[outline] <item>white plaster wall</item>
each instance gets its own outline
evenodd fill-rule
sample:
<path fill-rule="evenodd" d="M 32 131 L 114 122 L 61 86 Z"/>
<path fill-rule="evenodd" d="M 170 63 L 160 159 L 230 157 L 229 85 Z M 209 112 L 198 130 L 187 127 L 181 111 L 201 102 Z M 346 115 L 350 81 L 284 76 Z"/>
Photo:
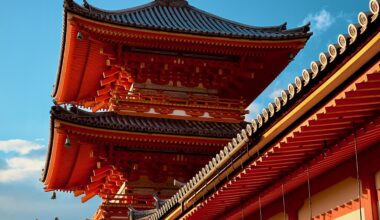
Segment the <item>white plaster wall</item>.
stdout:
<path fill-rule="evenodd" d="M 283 212 L 281 212 L 269 218 L 268 220 L 284 220 L 284 216 Z M 288 219 L 288 216 L 286 216 L 286 220 Z"/>
<path fill-rule="evenodd" d="M 357 183 L 356 179 L 352 178 L 348 178 L 316 194 L 312 195 L 311 199 L 312 203 L 312 215 L 315 216 L 320 214 L 325 213 L 334 208 L 357 198 L 358 196 L 357 187 Z M 310 200 L 306 199 L 301 209 L 299 210 L 298 217 L 300 220 L 309 219 L 310 212 L 309 207 L 309 201 Z M 313 187 L 313 183 L 311 180 L 311 187 Z M 346 220 L 346 217 L 340 220 Z"/>

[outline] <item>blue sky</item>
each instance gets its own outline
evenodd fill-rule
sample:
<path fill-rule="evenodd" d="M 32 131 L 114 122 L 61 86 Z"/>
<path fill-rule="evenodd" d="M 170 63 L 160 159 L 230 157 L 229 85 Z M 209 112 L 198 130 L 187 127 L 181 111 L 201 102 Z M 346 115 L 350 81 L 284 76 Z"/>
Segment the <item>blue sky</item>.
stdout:
<path fill-rule="evenodd" d="M 51 92 L 55 81 L 61 44 L 63 6 L 63 0 L 41 0 L 35 1 L 21 0 L 0 0 L 0 46 L 1 50 L 0 57 L 0 206 L 0 218 L 4 220 L 25 219 L 53 219 L 57 215 L 60 220 L 65 219 L 72 220 L 90 218 L 99 204 L 99 199 L 94 199 L 82 205 L 79 199 L 70 194 L 58 193 L 57 200 L 50 200 L 51 194 L 42 192 L 42 184 L 38 181 L 45 159 L 49 135 L 49 111 L 52 104 Z M 294 60 L 268 88 L 261 94 L 249 108 L 254 116 L 274 98 L 288 83 L 293 82 L 294 77 L 301 74 L 302 68 L 308 68 L 311 61 L 318 59 L 319 52 L 326 51 L 328 43 L 335 43 L 339 33 L 347 33 L 347 27 L 350 22 L 357 22 L 357 12 L 368 10 L 368 0 L 336 0 L 332 1 L 320 0 L 291 0 L 287 1 L 277 0 L 268 1 L 248 0 L 190 0 L 191 4 L 204 10 L 229 19 L 256 26 L 269 26 L 281 24 L 286 21 L 290 29 L 309 21 L 312 23 L 312 30 L 314 34 L 305 47 Z M 94 6 L 106 9 L 122 9 L 148 2 L 140 0 L 88 0 Z"/>

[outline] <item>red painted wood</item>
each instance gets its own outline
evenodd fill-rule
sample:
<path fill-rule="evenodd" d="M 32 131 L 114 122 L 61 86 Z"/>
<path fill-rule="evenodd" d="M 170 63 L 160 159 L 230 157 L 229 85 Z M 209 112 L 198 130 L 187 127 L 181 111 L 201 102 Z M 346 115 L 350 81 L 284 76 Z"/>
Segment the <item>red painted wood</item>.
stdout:
<path fill-rule="evenodd" d="M 285 182 L 286 193 L 296 189 L 305 183 L 305 170 L 303 164 L 304 153 L 308 152 L 309 155 L 314 155 L 314 159 L 309 164 L 313 178 L 326 172 L 338 165 L 351 158 L 354 154 L 353 139 L 352 132 L 355 126 L 358 138 L 358 143 L 359 151 L 363 151 L 374 144 L 378 142 L 380 134 L 380 118 L 373 113 L 368 113 L 368 109 L 375 110 L 380 110 L 380 106 L 371 98 L 355 99 L 355 105 L 347 106 L 353 99 L 348 97 L 341 101 L 336 101 L 336 106 L 324 107 L 325 114 L 318 114 L 318 116 L 309 118 L 309 126 L 303 126 L 300 130 L 296 129 L 291 138 L 287 138 L 285 142 L 277 143 L 281 147 L 267 157 L 263 157 L 258 161 L 254 162 L 259 166 L 264 164 L 271 165 L 283 164 L 288 166 L 269 166 L 273 170 L 294 170 L 280 182 L 275 182 L 276 176 L 269 176 L 265 177 L 265 174 L 256 172 L 254 166 L 244 174 L 236 181 L 224 186 L 222 191 L 213 195 L 207 203 L 202 203 L 198 210 L 191 215 L 188 219 L 197 219 L 201 217 L 204 219 L 218 218 L 224 216 L 229 219 L 239 219 L 243 208 L 247 214 L 257 213 L 258 206 L 257 201 L 257 193 L 260 193 L 265 205 L 272 208 L 274 207 L 269 204 L 281 197 L 281 183 Z M 287 152 L 299 152 L 299 162 L 296 158 L 293 162 L 282 161 L 274 156 L 279 152 L 285 156 Z M 249 194 L 251 198 L 246 201 L 241 196 L 246 193 L 245 188 L 248 184 L 257 182 L 259 184 L 252 188 L 248 188 L 247 191 L 252 190 Z M 320 140 L 311 138 L 319 135 L 322 140 L 324 136 L 330 141 L 319 143 Z M 361 86 L 358 92 L 371 87 Z M 372 90 L 372 94 L 376 95 L 378 90 Z M 266 187 L 264 191 L 258 191 L 261 187 Z M 237 192 L 239 188 L 243 189 L 241 194 Z M 325 143 L 328 150 L 323 150 Z M 323 184 L 327 187 L 330 183 Z M 300 144 L 306 145 L 300 148 Z M 354 169 L 349 172 L 353 173 Z M 231 215 L 225 216 L 228 213 Z M 339 121 L 341 117 L 343 120 Z"/>

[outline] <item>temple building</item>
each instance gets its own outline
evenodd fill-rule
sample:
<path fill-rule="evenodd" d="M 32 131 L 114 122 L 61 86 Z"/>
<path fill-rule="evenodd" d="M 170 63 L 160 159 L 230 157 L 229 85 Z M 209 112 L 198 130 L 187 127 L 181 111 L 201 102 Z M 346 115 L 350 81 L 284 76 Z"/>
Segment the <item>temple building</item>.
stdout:
<path fill-rule="evenodd" d="M 256 27 L 228 20 L 193 7 L 185 0 L 156 0 L 138 7 L 115 11 L 99 9 L 84 1 L 82 6 L 71 0 L 64 0 L 64 10 L 62 48 L 56 83 L 52 94 L 54 105 L 51 110 L 50 144 L 45 167 L 41 176 L 45 191 L 64 191 L 80 197 L 83 203 L 98 195 L 103 200 L 92 219 L 290 219 L 379 219 L 378 209 L 380 182 L 380 148 L 376 147 L 380 140 L 380 67 L 379 0 L 370 0 L 370 12 L 359 12 L 359 23 L 348 25 L 348 34 L 339 35 L 337 44 L 328 45 L 328 52 L 320 53 L 320 60 L 314 62 L 271 103 L 251 122 L 243 121 L 248 106 L 294 58 L 310 37 L 309 25 L 287 30 L 286 24 L 268 27 Z"/>

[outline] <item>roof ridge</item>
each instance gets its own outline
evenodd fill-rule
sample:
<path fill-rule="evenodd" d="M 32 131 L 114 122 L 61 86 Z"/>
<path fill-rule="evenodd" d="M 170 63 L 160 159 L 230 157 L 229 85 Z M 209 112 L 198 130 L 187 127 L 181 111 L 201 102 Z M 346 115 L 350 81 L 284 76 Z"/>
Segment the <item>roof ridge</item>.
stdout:
<path fill-rule="evenodd" d="M 154 0 L 155 3 L 158 4 L 166 6 L 179 7 L 183 7 L 188 5 L 189 3 L 188 4 L 187 0 Z"/>
<path fill-rule="evenodd" d="M 302 37 L 307 38 L 310 36 L 309 29 L 301 27 L 293 29 L 293 32 L 287 32 L 287 22 L 276 26 L 266 26 L 262 27 L 245 24 L 224 18 L 214 14 L 205 11 L 191 5 L 185 0 L 155 0 L 149 3 L 134 7 L 118 10 L 109 10 L 101 9 L 90 4 L 87 0 L 83 0 L 83 5 L 80 5 L 73 0 L 64 0 L 64 8 L 69 11 L 97 20 L 129 26 L 181 32 L 187 32 L 201 34 L 205 34 L 217 36 L 223 35 L 224 36 L 242 38 L 273 39 L 273 35 L 278 39 L 283 39 L 288 37 L 293 38 L 298 38 Z M 168 19 L 171 20 L 181 18 L 190 21 L 184 25 L 176 22 L 168 24 L 160 21 L 162 16 L 164 20 Z M 147 20 L 143 17 L 151 17 L 153 16 L 159 19 L 152 21 Z M 200 23 L 191 21 L 197 18 L 206 20 Z M 174 11 L 174 14 L 166 14 L 167 10 Z"/>
<path fill-rule="evenodd" d="M 147 118 L 142 116 L 124 115 L 118 114 L 115 112 L 89 112 L 77 107 L 78 106 L 72 106 L 68 109 L 60 105 L 55 105 L 51 107 L 51 113 L 53 116 L 62 115 L 68 115 L 75 116 L 80 118 L 87 117 L 109 117 L 107 116 L 115 117 L 128 118 L 139 119 L 143 119 Z M 225 122 L 205 121 L 195 121 L 196 123 L 200 123 L 216 125 L 234 124 L 239 125 L 244 125 L 247 123 L 245 122 L 234 123 L 230 122 Z M 183 119 L 179 119 L 165 118 L 165 121 L 175 122 L 188 123 Z M 163 118 L 149 117 L 153 120 L 160 120 Z"/>
<path fill-rule="evenodd" d="M 103 9 L 96 7 L 89 3 L 88 2 L 87 0 L 83 0 L 83 6 L 78 5 L 79 7 L 86 8 L 91 14 L 91 12 L 104 13 L 106 14 L 107 13 L 119 14 L 124 13 L 131 13 L 140 10 L 155 6 L 158 3 L 154 2 L 156 1 L 140 5 L 133 7 L 117 10 L 109 10 Z M 71 0 L 64 0 L 67 1 L 73 1 Z"/>
<path fill-rule="evenodd" d="M 89 9 L 89 12 L 108 13 L 113 13 L 117 14 L 124 13 L 131 13 L 135 12 L 139 10 L 144 10 L 149 7 L 153 7 L 158 5 L 166 7 L 180 7 L 189 8 L 199 13 L 207 15 L 215 19 L 224 21 L 243 29 L 247 29 L 247 27 L 258 30 L 277 31 L 282 31 L 287 30 L 287 21 L 279 25 L 259 27 L 238 22 L 228 19 L 222 17 L 203 10 L 191 5 L 185 0 L 155 0 L 149 3 L 141 5 L 134 7 L 117 10 L 107 10 L 96 7 L 91 4 L 86 0 L 83 0 L 83 8 Z M 68 1 L 73 1 L 71 0 L 65 0 Z"/>

